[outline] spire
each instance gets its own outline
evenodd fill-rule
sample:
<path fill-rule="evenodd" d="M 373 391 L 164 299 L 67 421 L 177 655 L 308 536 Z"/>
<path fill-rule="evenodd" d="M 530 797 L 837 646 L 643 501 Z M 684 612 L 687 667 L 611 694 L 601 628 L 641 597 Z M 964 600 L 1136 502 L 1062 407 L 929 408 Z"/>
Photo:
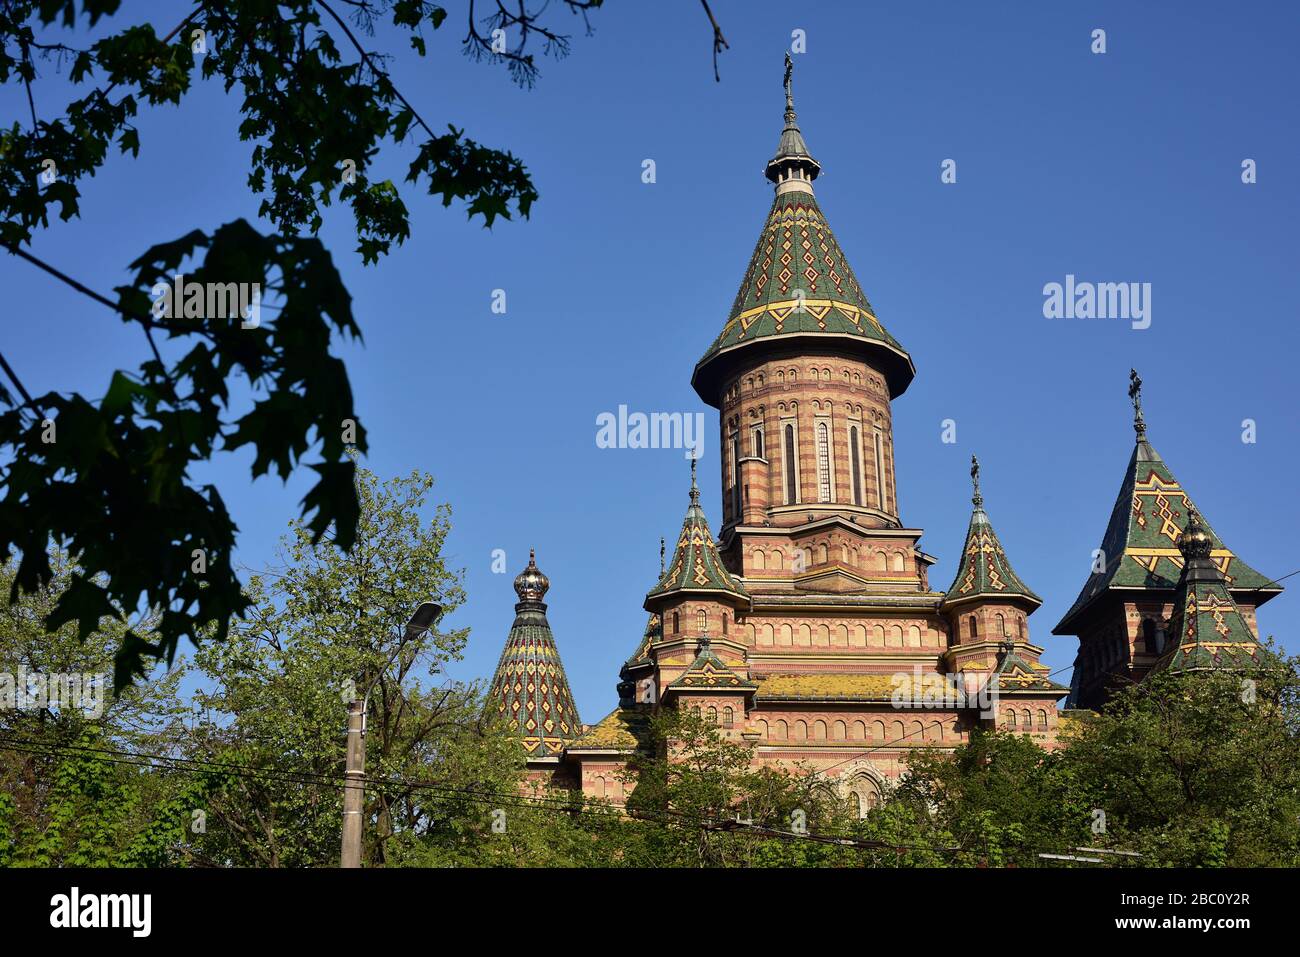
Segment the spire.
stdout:
<path fill-rule="evenodd" d="M 692 456 L 690 502 L 671 564 L 655 586 L 646 596 L 646 611 L 654 611 L 656 601 L 671 594 L 697 592 L 711 593 L 739 602 L 748 602 L 750 596 L 738 580 L 733 577 L 722 562 L 699 500 L 699 491 L 696 479 L 696 458 Z"/>
<path fill-rule="evenodd" d="M 546 614 L 546 606 L 542 600 L 549 588 L 549 579 L 537 568 L 534 551 L 530 550 L 529 564 L 515 580 L 514 586 L 520 600 L 515 607 L 516 615 L 491 682 L 486 708 L 496 710 L 520 735 L 529 757 L 555 756 L 582 732 L 582 726 Z"/>
<path fill-rule="evenodd" d="M 972 502 L 973 510 L 957 574 L 944 599 L 945 606 L 978 598 L 995 598 L 1028 602 L 1037 607 L 1042 600 L 1021 580 L 1012 567 L 983 507 L 983 499 L 979 483 L 980 466 L 976 457 L 972 456 L 971 476 L 973 488 Z"/>
<path fill-rule="evenodd" d="M 1175 551 L 1191 510 L 1190 498 L 1157 451 L 1148 443 L 1140 400 L 1141 378 L 1132 370 L 1129 393 L 1134 405 L 1135 445 L 1099 549 L 1095 553 L 1098 562 L 1075 601 L 1052 632 L 1058 635 L 1076 634 L 1086 612 L 1113 590 L 1127 594 L 1146 591 L 1149 597 L 1163 599 L 1178 585 L 1181 570 Z M 1240 596 L 1248 592 L 1250 604 L 1261 605 L 1280 592 L 1282 587 L 1254 570 L 1228 549 L 1201 516 L 1198 520 L 1211 540 L 1211 557 L 1222 572 L 1228 588 Z"/>
<path fill-rule="evenodd" d="M 706 403 L 719 408 L 724 384 L 737 367 L 756 360 L 755 352 L 804 348 L 864 359 L 884 375 L 891 399 L 903 394 L 916 373 L 908 352 L 882 325 L 812 193 L 811 182 L 821 169 L 808 152 L 795 118 L 788 61 L 786 123 L 776 155 L 767 165 L 767 177 L 777 184 L 775 198 L 722 331 L 696 365 L 691 384 Z"/>
<path fill-rule="evenodd" d="M 793 190 L 812 193 L 811 183 L 820 172 L 820 166 L 809 152 L 797 122 L 792 93 L 793 60 L 787 51 L 785 58 L 785 71 L 784 76 L 785 100 L 784 125 L 776 153 L 766 166 L 765 176 L 777 185 L 778 191 Z"/>
<path fill-rule="evenodd" d="M 1230 670 L 1252 670 L 1260 666 L 1260 648 L 1254 634 L 1244 619 L 1225 582 L 1223 574 L 1211 558 L 1214 547 L 1214 536 L 1189 505 L 1186 525 L 1177 544 L 1184 561 L 1184 567 L 1174 594 L 1169 632 L 1173 643 L 1154 669 L 1180 672 L 1225 669 Z"/>

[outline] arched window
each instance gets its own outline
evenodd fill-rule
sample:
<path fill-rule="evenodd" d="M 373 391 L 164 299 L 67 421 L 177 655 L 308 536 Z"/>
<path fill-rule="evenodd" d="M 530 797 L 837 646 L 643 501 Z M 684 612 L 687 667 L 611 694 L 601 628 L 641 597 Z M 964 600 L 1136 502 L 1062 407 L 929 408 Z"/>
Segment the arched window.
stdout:
<path fill-rule="evenodd" d="M 672 632 L 675 634 L 679 633 L 679 613 L 675 611 L 672 617 Z"/>
<path fill-rule="evenodd" d="M 740 446 L 739 432 L 731 434 L 731 451 L 733 471 L 732 482 L 732 516 L 735 521 L 740 521 L 741 503 L 741 495 L 740 491 L 741 483 Z"/>
<path fill-rule="evenodd" d="M 714 706 L 709 706 L 707 712 L 707 716 L 709 723 L 716 725 L 718 717 L 717 708 Z"/>
<path fill-rule="evenodd" d="M 699 609 L 697 612 L 697 630 L 699 634 L 705 634 L 707 631 L 707 612 L 703 609 Z"/>
<path fill-rule="evenodd" d="M 764 458 L 764 438 L 762 425 L 754 428 L 752 435 L 753 456 L 760 458 Z"/>
<path fill-rule="evenodd" d="M 723 728 L 732 728 L 734 720 L 734 710 L 730 707 L 725 707 L 723 713 Z"/>
<path fill-rule="evenodd" d="M 1142 634 L 1144 651 L 1148 654 L 1153 655 L 1157 653 L 1156 632 L 1156 626 L 1154 620 L 1147 618 L 1142 621 Z"/>
<path fill-rule="evenodd" d="M 968 618 L 969 637 L 973 638 L 977 637 L 977 620 L 975 616 L 971 614 Z"/>
<path fill-rule="evenodd" d="M 1004 614 L 999 613 L 995 615 L 996 633 L 996 637 L 1000 638 L 1008 636 L 1006 629 Z"/>
<path fill-rule="evenodd" d="M 859 430 L 857 426 L 851 426 L 850 433 L 851 479 L 853 490 L 853 500 L 855 505 L 862 506 L 862 488 L 860 458 L 860 448 Z"/>
<path fill-rule="evenodd" d="M 831 482 L 829 441 L 828 426 L 826 422 L 817 423 L 816 441 L 817 453 L 819 502 L 831 502 Z"/>
<path fill-rule="evenodd" d="M 786 424 L 785 429 L 785 447 L 784 452 L 785 456 L 786 486 L 786 504 L 792 504 L 797 501 L 796 460 L 796 446 L 795 429 L 793 424 Z"/>
<path fill-rule="evenodd" d="M 722 632 L 724 635 L 728 634 L 729 622 L 729 618 L 728 614 L 724 612 L 722 615 Z"/>
<path fill-rule="evenodd" d="M 1007 712 L 1007 726 L 1009 730 L 1016 730 L 1017 724 L 1017 717 L 1014 709 L 1009 709 Z"/>

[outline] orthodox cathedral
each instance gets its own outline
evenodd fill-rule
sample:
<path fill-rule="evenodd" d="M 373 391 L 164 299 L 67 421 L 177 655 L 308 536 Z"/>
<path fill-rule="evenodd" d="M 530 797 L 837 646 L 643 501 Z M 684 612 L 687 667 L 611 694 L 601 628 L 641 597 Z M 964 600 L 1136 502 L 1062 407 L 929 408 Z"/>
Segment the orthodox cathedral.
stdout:
<path fill-rule="evenodd" d="M 647 743 L 647 721 L 657 708 L 688 708 L 716 722 L 724 736 L 752 745 L 756 763 L 810 767 L 863 813 L 880 802 L 915 748 L 953 748 L 979 727 L 1018 732 L 1053 748 L 1072 709 L 1098 708 L 1118 683 L 1138 681 L 1155 669 L 1251 668 L 1258 659 L 1255 608 L 1282 590 L 1231 552 L 1195 511 L 1187 494 L 1147 439 L 1136 372 L 1131 385 L 1137 439 L 1090 577 L 1053 634 L 1078 637 L 1079 649 L 1067 688 L 1041 662 L 1028 620 L 1042 601 L 1016 572 L 993 526 L 972 460 L 972 511 L 956 577 L 944 591 L 932 587 L 920 530 L 901 521 L 896 494 L 891 403 L 907 390 L 916 372 L 910 354 L 880 322 L 813 194 L 819 168 L 796 122 L 787 57 L 784 128 L 765 172 L 776 192 L 727 320 L 694 368 L 692 384 L 702 400 L 719 411 L 723 515 L 716 539 L 701 505 L 693 460 L 688 507 L 670 559 L 645 597 L 646 629 L 619 673 L 617 707 L 593 725 L 581 722 L 542 601 L 550 584 L 533 557 L 516 580 L 517 613 L 491 684 L 489 703 L 519 729 L 532 779 L 622 804 L 632 787 L 623 774 L 630 757 Z"/>

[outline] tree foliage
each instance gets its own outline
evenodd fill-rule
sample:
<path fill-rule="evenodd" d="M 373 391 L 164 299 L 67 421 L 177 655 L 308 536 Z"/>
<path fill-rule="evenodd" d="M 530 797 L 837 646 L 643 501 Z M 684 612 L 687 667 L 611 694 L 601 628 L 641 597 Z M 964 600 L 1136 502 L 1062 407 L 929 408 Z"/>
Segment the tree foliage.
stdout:
<path fill-rule="evenodd" d="M 343 17 L 328 0 L 203 0 L 169 33 L 161 37 L 149 23 L 134 23 L 81 48 L 62 41 L 63 32 L 121 16 L 118 0 L 14 0 L 0 7 L 0 82 L 26 86 L 32 119 L 0 130 L 0 244 L 113 310 L 143 337 L 149 356 L 135 372 L 113 371 L 99 400 L 63 390 L 32 397 L 6 362 L 13 389 L 0 385 L 0 558 L 21 555 L 9 600 L 51 583 L 45 548 L 52 541 L 74 553 L 82 570 L 47 620 L 52 631 L 73 620 L 84 637 L 120 610 L 146 605 L 162 610 L 152 635 L 123 630 L 114 671 L 117 688 L 144 674 L 148 657 L 172 660 L 181 639 L 225 638 L 231 621 L 248 607 L 231 560 L 238 532 L 216 487 L 195 482 L 191 469 L 219 452 L 254 447 L 253 477 L 273 470 L 284 479 L 306 462 L 317 478 L 301 505 L 317 542 L 332 527 L 336 544 L 349 548 L 358 510 L 348 449 L 366 450 L 345 366 L 330 350 L 335 337 L 360 339 L 349 296 L 327 250 L 312 237 L 335 200 L 351 207 L 362 261 L 372 263 L 409 235 L 408 213 L 397 184 L 368 176 L 382 149 L 411 151 L 406 182 L 449 205 L 457 200 L 485 224 L 527 213 L 538 196 L 523 162 L 507 151 L 477 143 L 454 125 L 436 131 L 393 84 L 382 53 L 363 44 L 381 24 L 422 57 L 430 53 L 425 34 L 442 27 L 448 11 L 425 0 L 348 0 Z M 143 147 L 134 121 L 141 107 L 183 106 L 197 80 L 217 82 L 238 99 L 242 120 L 235 134 L 251 145 L 248 186 L 273 230 L 265 233 L 242 219 L 154 246 L 132 263 L 136 279 L 113 298 L 96 293 L 37 258 L 26 248 L 54 214 L 65 221 L 79 215 L 83 188 L 114 152 L 136 156 Z M 551 55 L 564 55 L 568 41 L 527 11 L 490 13 L 483 29 L 501 29 L 506 44 L 487 44 L 471 6 L 466 52 L 508 65 L 520 82 L 531 82 L 537 67 L 526 44 L 539 33 Z M 187 267 L 191 282 L 258 285 L 276 318 L 249 324 L 243 311 L 221 308 L 160 315 L 150 302 L 155 287 Z M 89 88 L 56 114 L 38 115 L 32 91 L 40 77 L 37 62 L 66 66 L 73 85 Z M 568 8 L 584 15 L 600 1 L 565 0 Z M 246 380 L 248 396 L 230 385 Z"/>

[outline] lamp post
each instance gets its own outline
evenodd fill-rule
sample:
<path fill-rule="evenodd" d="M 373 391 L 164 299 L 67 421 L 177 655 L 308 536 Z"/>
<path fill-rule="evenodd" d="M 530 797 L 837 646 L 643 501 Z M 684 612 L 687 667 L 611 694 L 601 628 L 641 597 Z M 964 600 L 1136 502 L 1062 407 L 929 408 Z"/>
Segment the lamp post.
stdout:
<path fill-rule="evenodd" d="M 348 706 L 347 744 L 344 783 L 344 802 L 340 867 L 345 868 L 359 868 L 361 863 L 362 826 L 365 766 L 365 722 L 370 686 L 362 697 L 353 697 Z M 405 627 L 404 641 L 413 640 L 430 627 L 442 610 L 442 606 L 437 602 L 425 601 L 420 604 Z M 394 654 L 401 652 L 402 642 Z"/>

